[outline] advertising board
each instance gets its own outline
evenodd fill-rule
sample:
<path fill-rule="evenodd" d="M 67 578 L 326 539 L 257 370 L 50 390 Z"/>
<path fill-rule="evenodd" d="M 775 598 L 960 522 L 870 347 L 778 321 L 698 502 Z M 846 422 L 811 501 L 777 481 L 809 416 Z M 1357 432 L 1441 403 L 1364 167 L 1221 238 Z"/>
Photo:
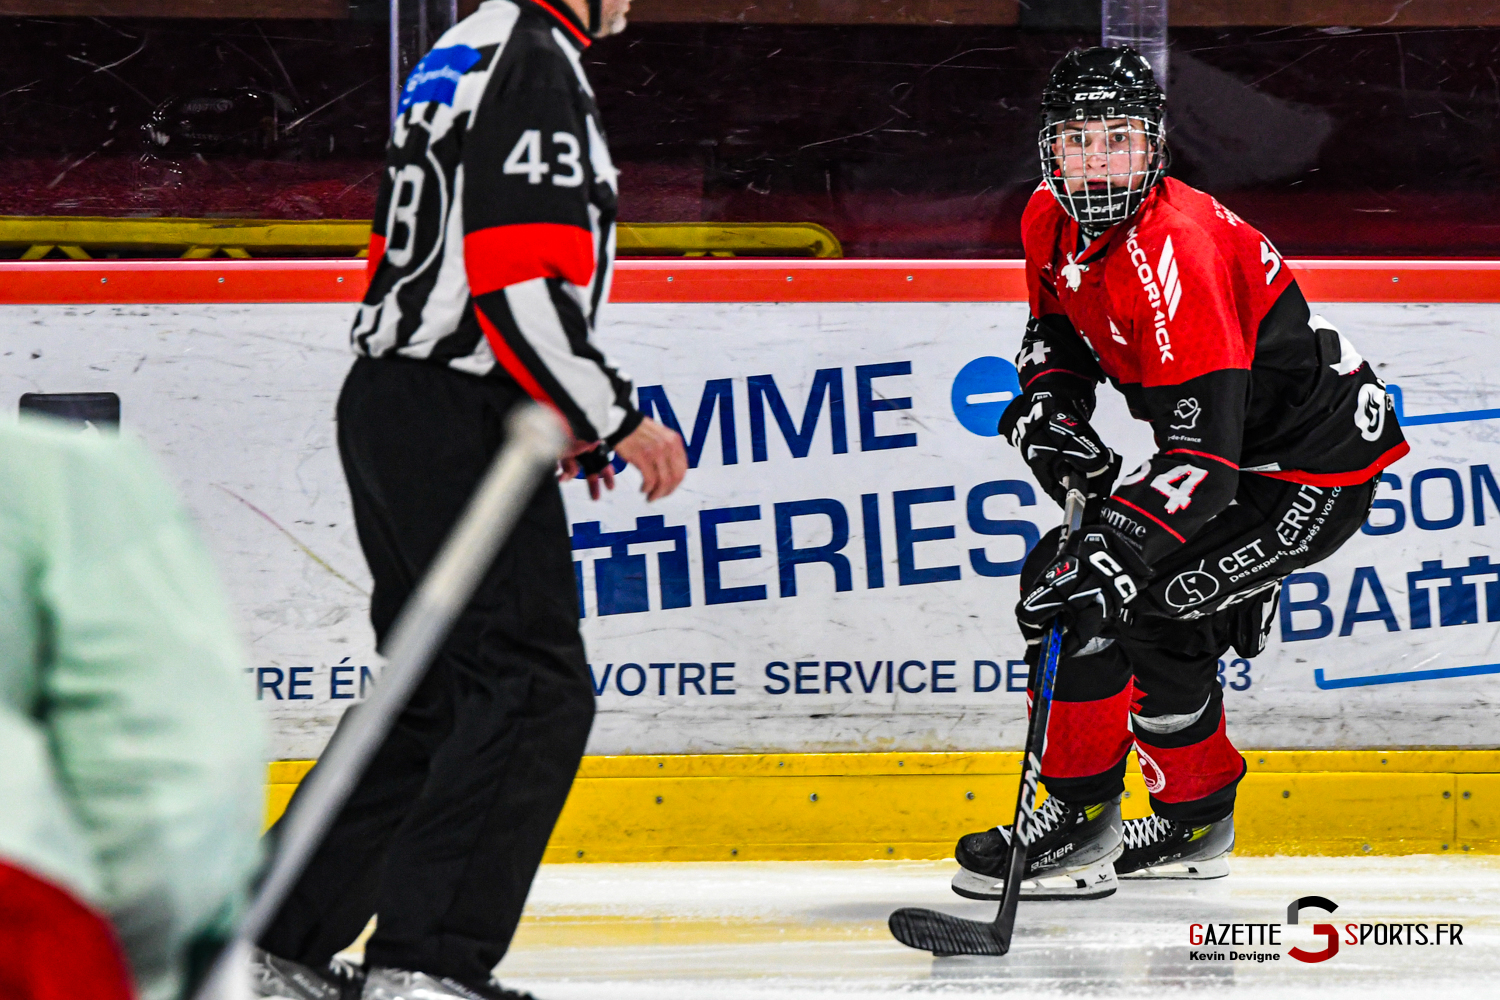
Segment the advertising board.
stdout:
<path fill-rule="evenodd" d="M 638 303 L 612 305 L 602 339 L 635 380 L 640 405 L 684 433 L 694 466 L 682 490 L 662 503 L 643 503 L 630 470 L 607 500 L 591 504 L 581 483 L 566 484 L 584 629 L 600 708 L 589 753 L 1017 749 L 1024 733 L 1023 649 L 1011 614 L 1022 556 L 1061 516 L 993 426 L 1017 386 L 1012 364 L 1026 312 L 1019 302 Z M 161 458 L 218 559 L 251 652 L 250 685 L 273 722 L 276 757 L 316 756 L 341 711 L 377 681 L 379 668 L 365 616 L 368 587 L 334 447 L 333 404 L 348 361 L 344 303 L 236 305 L 7 305 L 0 308 L 5 399 L 31 392 L 117 392 L 124 432 L 141 435 Z M 1331 303 L 1313 306 L 1349 336 L 1393 388 L 1413 452 L 1387 471 L 1369 524 L 1333 558 L 1288 579 L 1271 647 L 1254 661 L 1227 656 L 1222 666 L 1231 737 L 1243 747 L 1486 746 L 1495 743 L 1488 706 L 1500 697 L 1500 558 L 1493 546 L 1500 501 L 1500 373 L 1487 347 L 1500 332 L 1500 306 Z M 1118 395 L 1104 387 L 1095 423 L 1130 466 L 1152 450 L 1148 427 L 1130 420 Z"/>

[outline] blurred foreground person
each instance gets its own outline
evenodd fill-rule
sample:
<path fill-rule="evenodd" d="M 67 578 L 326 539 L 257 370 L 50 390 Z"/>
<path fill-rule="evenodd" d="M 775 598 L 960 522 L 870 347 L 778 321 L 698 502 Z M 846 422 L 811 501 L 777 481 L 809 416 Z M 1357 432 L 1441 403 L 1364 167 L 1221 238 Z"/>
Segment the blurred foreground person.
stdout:
<path fill-rule="evenodd" d="M 143 448 L 118 438 L 76 433 L 49 421 L 0 426 L 0 996 L 10 1000 L 168 1000 L 182 995 L 232 930 L 258 864 L 264 775 L 261 719 L 246 686 L 245 662 L 215 574 L 193 527 Z"/>

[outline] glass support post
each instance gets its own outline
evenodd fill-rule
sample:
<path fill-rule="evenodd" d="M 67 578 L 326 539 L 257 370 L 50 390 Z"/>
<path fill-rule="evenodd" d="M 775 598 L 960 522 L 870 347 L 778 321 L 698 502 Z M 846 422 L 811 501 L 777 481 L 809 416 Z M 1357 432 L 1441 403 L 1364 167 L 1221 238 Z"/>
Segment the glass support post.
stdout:
<path fill-rule="evenodd" d="M 402 79 L 400 69 L 400 37 L 401 9 L 400 0 L 389 0 L 389 117 L 393 124 L 396 118 Z"/>
<path fill-rule="evenodd" d="M 1141 53 L 1151 65 L 1159 85 L 1166 91 L 1168 83 L 1168 50 L 1167 46 L 1168 0 L 1102 0 L 1102 45 L 1106 47 L 1128 46 Z"/>

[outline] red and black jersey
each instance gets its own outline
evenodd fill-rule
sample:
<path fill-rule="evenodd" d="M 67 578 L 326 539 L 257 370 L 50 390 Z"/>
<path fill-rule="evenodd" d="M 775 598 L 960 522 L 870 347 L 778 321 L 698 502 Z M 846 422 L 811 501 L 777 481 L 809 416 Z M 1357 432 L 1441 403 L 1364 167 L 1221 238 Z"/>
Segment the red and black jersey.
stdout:
<path fill-rule="evenodd" d="M 1344 336 L 1311 310 L 1271 241 L 1208 195 L 1168 177 L 1155 188 L 1135 216 L 1088 243 L 1045 185 L 1033 195 L 1021 222 L 1032 316 L 1017 364 L 1025 392 L 1049 391 L 1076 400 L 1086 418 L 1093 414 L 1095 384 L 1107 378 L 1123 393 L 1133 416 L 1152 424 L 1158 451 L 1149 463 L 1121 480 L 1103 510 L 1103 518 L 1139 543 L 1152 563 L 1188 539 L 1232 500 L 1241 471 L 1318 486 L 1364 483 L 1408 450 L 1383 383 Z"/>
<path fill-rule="evenodd" d="M 401 94 L 373 225 L 369 263 L 370 283 L 352 330 L 353 348 L 362 355 L 424 360 L 476 375 L 512 379 L 536 399 L 561 412 L 580 441 L 615 443 L 640 424 L 628 381 L 589 340 L 601 303 L 608 294 L 614 259 L 617 181 L 591 88 L 580 59 L 589 37 L 566 5 L 545 0 L 490 0 L 443 35 L 414 69 Z"/>

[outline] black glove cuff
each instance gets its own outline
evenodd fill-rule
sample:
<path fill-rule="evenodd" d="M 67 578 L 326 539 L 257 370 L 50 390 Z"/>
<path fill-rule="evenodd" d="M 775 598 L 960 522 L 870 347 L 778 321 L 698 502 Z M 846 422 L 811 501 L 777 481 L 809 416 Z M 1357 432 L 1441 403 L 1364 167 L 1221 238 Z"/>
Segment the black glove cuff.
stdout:
<path fill-rule="evenodd" d="M 1140 545 L 1108 523 L 1093 525 L 1072 535 L 1064 547 L 1067 552 L 1077 554 L 1084 541 L 1091 536 L 1103 536 L 1105 547 L 1111 554 L 1117 556 L 1125 569 L 1140 582 L 1151 576 L 1151 570 L 1142 552 Z"/>
<path fill-rule="evenodd" d="M 1014 398 L 1007 406 L 1000 419 L 998 426 L 999 433 L 1004 440 L 1009 442 L 1015 427 L 1019 420 L 1028 413 L 1034 401 L 1030 393 L 1023 392 Z"/>
<path fill-rule="evenodd" d="M 609 464 L 610 460 L 609 456 L 602 444 L 597 446 L 592 450 L 576 456 L 576 460 L 585 475 L 596 475 L 602 472 Z"/>

